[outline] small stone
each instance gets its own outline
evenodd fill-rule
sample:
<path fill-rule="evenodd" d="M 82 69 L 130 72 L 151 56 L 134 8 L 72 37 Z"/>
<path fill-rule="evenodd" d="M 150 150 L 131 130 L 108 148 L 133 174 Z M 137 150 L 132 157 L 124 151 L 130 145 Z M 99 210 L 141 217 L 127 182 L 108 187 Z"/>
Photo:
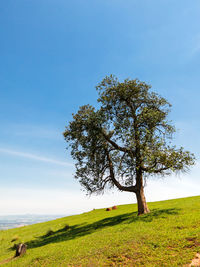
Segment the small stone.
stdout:
<path fill-rule="evenodd" d="M 22 255 L 26 253 L 27 245 L 22 243 L 21 243 L 17 245 L 15 257 L 21 256 Z"/>

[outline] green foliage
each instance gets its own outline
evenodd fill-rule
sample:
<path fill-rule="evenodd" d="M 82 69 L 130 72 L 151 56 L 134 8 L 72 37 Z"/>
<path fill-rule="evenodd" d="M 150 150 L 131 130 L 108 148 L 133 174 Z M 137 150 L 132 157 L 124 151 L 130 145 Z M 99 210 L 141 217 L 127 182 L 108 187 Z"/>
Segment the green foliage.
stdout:
<path fill-rule="evenodd" d="M 147 177 L 151 175 L 168 175 L 174 172 L 187 171 L 189 167 L 194 164 L 194 155 L 182 148 L 177 148 L 171 145 L 170 141 L 176 128 L 167 119 L 171 106 L 167 100 L 150 90 L 151 87 L 145 83 L 138 80 L 126 80 L 119 82 L 117 78 L 111 75 L 107 77 L 96 87 L 99 94 L 98 102 L 100 103 L 100 108 L 96 109 L 89 105 L 81 106 L 77 113 L 73 115 L 73 119 L 66 128 L 64 135 L 65 139 L 71 148 L 71 154 L 76 163 L 76 172 L 75 176 L 88 193 L 96 193 L 103 192 L 106 187 L 109 188 L 116 186 L 119 190 L 139 193 L 143 187 L 143 176 Z"/>
<path fill-rule="evenodd" d="M 0 231 L 0 263 L 14 256 L 15 252 L 12 246 L 11 239 L 15 236 L 19 236 L 27 246 L 27 253 L 22 257 L 17 258 L 1 266 L 23 267 L 44 266 L 52 267 L 55 266 L 160 266 L 183 266 L 190 263 L 195 256 L 196 252 L 200 252 L 200 196 L 195 197 L 148 203 L 151 209 L 151 213 L 137 217 L 137 208 L 135 204 L 118 206 L 118 209 L 108 212 L 103 209 L 98 209 L 78 215 L 71 216 L 43 223 L 8 230 Z M 48 236 L 46 234 L 49 229 L 53 230 L 52 235 Z M 65 228 L 66 223 L 70 224 L 70 229 L 66 231 Z"/>

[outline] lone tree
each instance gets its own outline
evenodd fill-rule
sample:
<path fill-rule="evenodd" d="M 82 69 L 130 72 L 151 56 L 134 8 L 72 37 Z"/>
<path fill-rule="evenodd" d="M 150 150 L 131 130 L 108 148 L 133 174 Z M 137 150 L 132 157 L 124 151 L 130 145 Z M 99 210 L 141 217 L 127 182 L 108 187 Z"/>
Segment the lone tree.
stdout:
<path fill-rule="evenodd" d="M 65 139 L 71 148 L 71 155 L 76 161 L 76 170 L 75 177 L 86 190 L 88 194 L 104 192 L 105 188 L 111 188 L 115 186 L 121 191 L 132 192 L 136 194 L 138 209 L 138 215 L 148 213 L 149 211 L 144 194 L 144 185 L 147 177 L 154 175 L 168 175 L 174 172 L 187 171 L 190 165 L 193 165 L 195 160 L 194 155 L 182 148 L 177 149 L 176 147 L 171 145 L 170 141 L 175 129 L 167 119 L 168 114 L 171 106 L 164 98 L 155 93 L 150 91 L 151 86 L 138 80 L 131 80 L 127 79 L 120 83 L 116 77 L 112 75 L 104 78 L 96 88 L 99 94 L 98 102 L 101 104 L 98 110 L 88 104 L 79 108 L 77 114 L 73 114 L 73 119 L 66 128 L 64 135 Z"/>

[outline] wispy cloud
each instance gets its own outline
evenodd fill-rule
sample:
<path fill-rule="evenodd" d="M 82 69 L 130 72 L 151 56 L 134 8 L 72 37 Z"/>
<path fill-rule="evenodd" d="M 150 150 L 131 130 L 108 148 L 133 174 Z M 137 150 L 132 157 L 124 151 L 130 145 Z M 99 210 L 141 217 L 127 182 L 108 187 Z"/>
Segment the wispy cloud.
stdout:
<path fill-rule="evenodd" d="M 68 162 L 58 160 L 49 158 L 47 157 L 42 156 L 24 152 L 12 150 L 4 148 L 0 148 L 0 153 L 8 154 L 14 156 L 21 157 L 34 160 L 41 161 L 43 162 L 55 164 L 63 166 L 73 166 L 73 164 Z"/>
<path fill-rule="evenodd" d="M 29 138 L 45 139 L 64 140 L 62 133 L 64 131 L 64 127 L 63 129 L 59 129 L 59 127 L 56 127 L 52 128 L 51 126 L 47 125 L 34 125 L 28 124 L 10 123 L 6 123 L 8 124 L 1 125 L 1 134 L 6 135 L 12 131 L 12 134 L 18 137 L 18 138 L 23 137 L 31 139 Z"/>

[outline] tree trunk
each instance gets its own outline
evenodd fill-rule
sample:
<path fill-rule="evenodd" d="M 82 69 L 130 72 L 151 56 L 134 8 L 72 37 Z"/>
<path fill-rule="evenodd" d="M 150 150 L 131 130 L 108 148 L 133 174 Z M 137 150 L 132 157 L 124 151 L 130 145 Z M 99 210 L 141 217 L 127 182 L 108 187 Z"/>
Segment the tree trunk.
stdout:
<path fill-rule="evenodd" d="M 138 210 L 138 215 L 140 215 L 145 214 L 150 212 L 150 210 L 148 208 L 145 197 L 143 187 L 141 187 L 136 193 L 137 200 Z"/>

